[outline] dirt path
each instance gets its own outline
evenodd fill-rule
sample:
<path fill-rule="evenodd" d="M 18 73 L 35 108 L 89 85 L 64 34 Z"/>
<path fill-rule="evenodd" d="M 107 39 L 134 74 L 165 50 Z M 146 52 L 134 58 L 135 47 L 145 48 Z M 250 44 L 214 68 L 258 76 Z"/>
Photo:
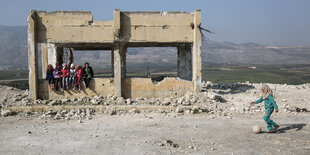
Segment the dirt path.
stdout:
<path fill-rule="evenodd" d="M 81 123 L 75 120 L 43 120 L 36 117 L 24 117 L 18 116 L 0 117 L 0 154 L 6 154 L 9 152 L 13 154 L 310 154 L 310 118 L 308 114 L 288 115 L 276 115 L 273 119 L 281 125 L 279 132 L 275 134 L 252 134 L 251 127 L 256 124 L 261 125 L 265 131 L 266 126 L 262 118 L 257 116 L 241 116 L 232 118 L 218 117 L 214 118 L 209 115 L 188 115 L 178 116 L 175 114 L 132 114 L 118 116 L 100 115 L 91 120 L 85 120 Z M 166 140 L 172 140 L 172 147 Z"/>

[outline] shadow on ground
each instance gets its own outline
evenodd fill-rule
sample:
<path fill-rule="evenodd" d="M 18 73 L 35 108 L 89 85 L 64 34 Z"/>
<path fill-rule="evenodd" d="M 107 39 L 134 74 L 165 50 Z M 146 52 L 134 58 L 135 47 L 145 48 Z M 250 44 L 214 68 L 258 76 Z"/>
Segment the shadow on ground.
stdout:
<path fill-rule="evenodd" d="M 307 125 L 307 124 L 302 123 L 300 124 L 286 124 L 280 125 L 280 128 L 276 131 L 279 133 L 284 133 L 289 130 L 294 130 L 295 128 L 297 132 L 298 131 L 302 129 L 303 127 Z"/>

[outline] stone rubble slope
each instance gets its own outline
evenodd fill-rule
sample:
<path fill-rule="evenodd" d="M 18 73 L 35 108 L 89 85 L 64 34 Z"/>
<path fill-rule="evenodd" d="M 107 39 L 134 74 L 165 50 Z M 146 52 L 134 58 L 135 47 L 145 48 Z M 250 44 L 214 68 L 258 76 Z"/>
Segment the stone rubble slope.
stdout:
<path fill-rule="evenodd" d="M 29 94 L 28 90 L 22 90 L 6 86 L 0 85 L 0 100 L 1 116 L 7 116 L 16 114 L 16 112 L 3 109 L 16 106 L 30 106 L 43 105 L 47 106 L 68 105 L 91 105 L 114 106 L 120 106 L 124 105 L 131 106 L 164 106 L 162 107 L 170 106 L 175 107 L 175 110 L 159 110 L 155 112 L 164 113 L 174 112 L 181 114 L 185 113 L 192 114 L 204 113 L 214 115 L 232 117 L 236 115 L 253 115 L 264 114 L 264 108 L 263 103 L 252 106 L 248 104 L 260 98 L 261 94 L 260 90 L 261 84 L 245 82 L 246 83 L 213 83 L 209 81 L 203 83 L 202 92 L 196 93 L 186 93 L 183 97 L 147 98 L 125 99 L 121 97 L 117 97 L 112 95 L 104 96 L 85 97 L 69 99 L 66 98 L 53 100 L 41 100 L 31 101 L 29 98 Z M 268 84 L 274 92 L 275 99 L 279 108 L 279 113 L 290 113 L 309 112 L 310 108 L 310 84 L 295 85 L 279 84 Z M 96 111 L 91 108 L 77 108 L 77 109 L 57 111 L 56 110 L 52 110 L 45 112 L 41 115 L 42 118 L 63 119 L 91 119 Z M 139 111 L 134 108 L 128 111 L 106 110 L 103 112 L 111 115 L 127 113 L 153 112 L 149 110 Z"/>

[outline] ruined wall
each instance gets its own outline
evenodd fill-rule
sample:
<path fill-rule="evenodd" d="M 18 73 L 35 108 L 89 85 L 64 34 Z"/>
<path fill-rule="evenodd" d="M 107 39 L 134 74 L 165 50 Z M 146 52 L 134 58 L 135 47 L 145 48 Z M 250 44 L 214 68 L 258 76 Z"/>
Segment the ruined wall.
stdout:
<path fill-rule="evenodd" d="M 197 10 L 191 13 L 185 12 L 123 12 L 114 8 L 112 21 L 93 21 L 93 17 L 91 13 L 87 11 L 57 11 L 53 12 L 37 11 L 33 10 L 29 12 L 28 21 L 28 47 L 29 77 L 30 95 L 32 100 L 40 98 L 44 99 L 67 98 L 71 98 L 83 96 L 88 96 L 114 94 L 115 96 L 132 97 L 151 97 L 180 96 L 188 92 L 195 92 L 200 91 L 201 81 L 201 36 L 199 26 L 201 23 L 201 11 Z M 70 90 L 57 93 L 47 89 L 47 82 L 38 79 L 38 43 L 42 43 L 42 54 L 43 76 L 48 63 L 54 65 L 62 60 L 63 54 L 63 48 L 70 48 L 82 50 L 88 50 L 92 49 L 101 50 L 112 50 L 112 58 L 113 78 L 97 78 L 92 81 L 91 89 L 86 91 L 78 92 Z M 127 47 L 157 47 L 155 46 L 178 47 L 178 76 L 181 78 L 166 78 L 157 84 L 153 84 L 150 78 L 126 78 L 126 51 Z"/>
<path fill-rule="evenodd" d="M 131 42 L 193 42 L 193 31 L 191 27 L 191 23 L 193 23 L 194 16 L 190 13 L 184 12 L 121 12 L 121 39 Z"/>
<path fill-rule="evenodd" d="M 179 45 L 177 50 L 178 56 L 177 71 L 177 75 L 179 78 L 192 81 L 192 52 L 191 45 L 187 45 L 183 44 L 181 45 Z"/>
<path fill-rule="evenodd" d="M 114 42 L 113 33 L 113 22 L 111 21 L 104 22 L 104 21 L 93 22 L 93 17 L 90 12 L 76 11 L 59 11 L 53 12 L 37 11 L 37 22 L 38 42 L 42 42 L 65 43 L 73 43 L 92 42 L 96 43 L 97 42 Z"/>
<path fill-rule="evenodd" d="M 38 35 L 38 42 L 69 43 L 80 43 L 84 42 L 103 43 L 112 43 L 115 39 L 118 40 L 128 42 L 193 42 L 193 30 L 191 26 L 193 22 L 194 16 L 192 13 L 182 12 L 119 12 L 118 9 L 118 14 L 114 15 L 114 21 L 93 21 L 93 17 L 90 12 L 82 11 L 59 11 L 53 12 L 37 11 L 36 23 Z M 119 33 L 114 31 L 120 29 Z"/>
<path fill-rule="evenodd" d="M 132 98 L 143 97 L 147 98 L 158 97 L 167 97 L 172 96 L 177 97 L 182 96 L 187 92 L 192 92 L 193 90 L 193 83 L 190 81 L 184 80 L 177 78 L 168 77 L 164 79 L 164 80 L 157 83 L 153 83 L 150 78 L 128 78 L 122 79 L 122 96 L 126 98 Z"/>
<path fill-rule="evenodd" d="M 82 96 L 87 96 L 91 97 L 99 95 L 107 96 L 108 94 L 113 95 L 114 93 L 114 78 L 94 78 L 91 82 L 89 88 L 90 89 L 85 89 L 84 81 L 83 83 L 81 80 L 82 88 L 84 88 L 80 91 L 71 89 L 62 91 L 60 87 L 58 91 L 48 90 L 48 81 L 44 80 L 39 80 L 39 88 L 40 92 L 39 94 L 39 98 L 46 99 L 52 99 L 71 98 L 79 98 Z"/>

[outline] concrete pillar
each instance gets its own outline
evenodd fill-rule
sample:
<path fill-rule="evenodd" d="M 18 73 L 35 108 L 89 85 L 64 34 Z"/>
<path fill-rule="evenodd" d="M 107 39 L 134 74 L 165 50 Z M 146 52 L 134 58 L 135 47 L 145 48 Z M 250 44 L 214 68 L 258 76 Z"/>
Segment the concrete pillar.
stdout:
<path fill-rule="evenodd" d="M 63 48 L 59 47 L 56 47 L 55 44 L 49 43 L 42 43 L 42 67 L 43 77 L 44 79 L 46 75 L 46 71 L 48 64 L 54 65 L 53 66 L 55 69 L 56 65 L 57 62 L 62 63 L 62 60 Z"/>
<path fill-rule="evenodd" d="M 46 76 L 46 72 L 48 64 L 48 58 L 47 45 L 46 43 L 42 43 L 41 45 L 42 57 L 42 78 L 44 79 Z"/>
<path fill-rule="evenodd" d="M 28 21 L 28 34 L 27 32 L 28 38 L 28 56 L 29 74 L 29 85 L 30 97 L 33 101 L 34 100 L 38 99 L 38 50 L 36 40 L 36 17 L 37 15 L 35 11 L 33 10 L 28 12 L 30 13 L 29 14 L 27 19 Z"/>
<path fill-rule="evenodd" d="M 121 97 L 121 53 L 122 49 L 120 48 L 122 48 L 119 43 L 115 43 L 115 45 L 113 49 L 114 59 L 114 68 L 113 66 L 114 72 L 114 78 L 115 92 L 115 96 L 120 97 Z"/>
<path fill-rule="evenodd" d="M 115 96 L 121 97 L 121 81 L 124 76 L 125 78 L 126 71 L 126 67 L 123 67 L 124 64 L 126 66 L 126 60 L 125 62 L 126 56 L 126 50 L 125 46 L 119 43 L 115 43 L 115 45 L 113 49 L 113 53 L 114 57 L 113 62 L 114 62 L 113 67 L 114 71 L 114 75 L 115 91 Z M 123 73 L 124 71 L 125 73 Z"/>
<path fill-rule="evenodd" d="M 53 66 L 54 68 L 57 67 L 55 66 L 57 61 L 57 57 L 56 46 L 54 44 L 48 43 L 46 45 L 48 64 L 54 65 Z"/>
<path fill-rule="evenodd" d="M 112 48 L 111 53 L 111 67 L 112 77 L 114 77 L 114 51 Z"/>
<path fill-rule="evenodd" d="M 194 35 L 193 50 L 192 54 L 193 66 L 193 76 L 192 80 L 194 84 L 194 92 L 199 92 L 201 89 L 201 78 L 202 80 L 201 73 L 201 68 L 202 63 L 201 56 L 201 33 L 199 27 L 198 27 L 201 23 L 201 12 L 200 10 L 196 10 L 195 12 L 194 10 L 194 32 L 193 30 Z"/>
<path fill-rule="evenodd" d="M 127 48 L 125 47 L 124 46 L 120 52 L 121 52 L 121 78 L 125 78 L 126 76 L 126 58 Z"/>
<path fill-rule="evenodd" d="M 68 56 L 67 65 L 70 66 L 73 62 L 73 48 L 68 48 Z"/>
<path fill-rule="evenodd" d="M 114 37 L 114 41 L 119 41 L 120 37 L 120 25 L 121 27 L 120 18 L 120 10 L 118 9 L 114 9 L 113 12 L 114 29 L 113 35 Z"/>
<path fill-rule="evenodd" d="M 61 66 L 63 62 L 63 48 L 61 47 L 56 47 L 56 63 L 60 63 Z"/>
<path fill-rule="evenodd" d="M 192 56 L 191 45 L 187 44 L 181 44 L 183 45 L 179 45 L 177 50 L 178 56 L 177 76 L 182 79 L 191 81 L 192 79 Z"/>

